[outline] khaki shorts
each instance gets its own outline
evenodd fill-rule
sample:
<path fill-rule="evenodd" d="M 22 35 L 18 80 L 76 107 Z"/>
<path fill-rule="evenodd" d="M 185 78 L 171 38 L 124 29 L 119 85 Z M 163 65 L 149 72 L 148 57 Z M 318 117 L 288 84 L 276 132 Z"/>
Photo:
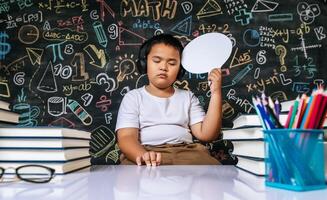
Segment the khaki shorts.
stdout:
<path fill-rule="evenodd" d="M 162 157 L 161 161 L 161 165 L 217 165 L 221 163 L 218 160 L 211 156 L 209 152 L 205 146 L 201 144 L 197 143 L 193 143 L 191 144 L 166 144 L 162 145 L 154 146 L 145 145 L 144 148 L 148 151 L 160 152 Z M 129 160 L 122 154 L 120 160 L 122 165 L 135 165 L 135 163 Z"/>

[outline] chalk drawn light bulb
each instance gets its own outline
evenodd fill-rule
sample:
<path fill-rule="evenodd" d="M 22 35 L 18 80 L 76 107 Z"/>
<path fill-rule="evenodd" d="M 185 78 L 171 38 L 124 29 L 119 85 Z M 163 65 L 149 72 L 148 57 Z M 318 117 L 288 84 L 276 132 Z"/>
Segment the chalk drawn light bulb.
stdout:
<path fill-rule="evenodd" d="M 128 59 L 126 59 L 122 61 L 119 65 L 119 73 L 117 77 L 117 80 L 120 82 L 124 80 L 126 76 L 127 76 L 133 73 L 135 69 L 135 64 L 132 60 Z"/>

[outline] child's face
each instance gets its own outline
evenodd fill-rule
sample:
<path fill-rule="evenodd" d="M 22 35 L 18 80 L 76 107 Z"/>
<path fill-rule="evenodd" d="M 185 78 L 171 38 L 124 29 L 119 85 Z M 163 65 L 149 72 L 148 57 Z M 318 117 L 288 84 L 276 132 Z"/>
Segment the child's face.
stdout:
<path fill-rule="evenodd" d="M 152 46 L 152 47 L 147 57 L 147 73 L 149 80 L 150 84 L 158 88 L 163 89 L 170 87 L 176 80 L 178 73 L 180 69 L 180 56 L 179 51 L 175 48 L 171 46 L 161 43 L 160 43 Z"/>

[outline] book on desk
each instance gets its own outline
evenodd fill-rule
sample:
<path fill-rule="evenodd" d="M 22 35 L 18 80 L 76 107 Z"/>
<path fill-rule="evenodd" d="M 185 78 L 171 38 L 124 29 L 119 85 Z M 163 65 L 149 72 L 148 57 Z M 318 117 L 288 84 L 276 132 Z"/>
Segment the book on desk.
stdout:
<path fill-rule="evenodd" d="M 12 111 L 11 111 L 10 107 L 10 103 L 2 100 L 0 100 L 0 127 L 3 127 L 17 125 L 19 122 L 19 114 Z"/>
<path fill-rule="evenodd" d="M 89 148 L 90 144 L 90 140 L 85 139 L 81 139 L 59 138 L 0 138 L 0 149 L 44 149 L 55 148 L 59 149 L 64 148 Z"/>
<path fill-rule="evenodd" d="M 6 127 L 4 128 L 0 128 L 0 138 L 6 137 L 9 138 L 67 138 L 86 139 L 90 140 L 91 138 L 91 133 L 86 131 L 65 128 L 47 127 Z"/>
<path fill-rule="evenodd" d="M 19 114 L 11 111 L 2 109 L 0 107 L 0 125 L 1 125 L 0 127 L 5 126 L 15 125 L 19 123 Z"/>
<path fill-rule="evenodd" d="M 260 176 L 265 175 L 264 166 L 265 151 L 264 136 L 263 130 L 258 116 L 254 114 L 245 114 L 237 117 L 234 121 L 235 122 L 233 128 L 226 129 L 222 129 L 223 137 L 224 140 L 230 140 L 233 144 L 234 148 L 232 154 L 237 156 L 238 160 L 237 167 L 246 171 Z M 327 120 L 324 123 L 324 147 L 326 152 L 327 130 Z M 287 118 L 287 113 L 281 115 L 281 122 L 284 124 Z M 327 163 L 327 159 L 325 159 L 325 163 Z M 325 158 L 327 155 L 325 153 Z M 327 171 L 325 170 L 325 171 L 327 175 Z"/>
<path fill-rule="evenodd" d="M 0 166 L 13 166 L 17 167 L 22 165 L 35 164 L 43 165 L 55 169 L 55 174 L 63 174 L 67 173 L 90 166 L 90 154 L 89 150 L 91 137 L 91 133 L 83 131 L 64 128 L 46 127 L 8 127 L 4 128 L 0 128 Z"/>
<path fill-rule="evenodd" d="M 10 103 L 3 100 L 0 100 L 0 109 L 6 110 L 10 110 Z"/>
<path fill-rule="evenodd" d="M 83 169 L 90 166 L 91 165 L 90 158 L 91 157 L 87 157 L 85 158 L 81 158 L 74 160 L 70 161 L 56 162 L 58 161 L 48 162 L 26 161 L 12 162 L 11 160 L 10 162 L 0 161 L 0 166 L 4 168 L 8 168 L 10 167 L 17 168 L 23 165 L 44 165 L 53 169 L 55 169 L 55 174 L 65 174 L 73 172 L 78 170 Z"/>

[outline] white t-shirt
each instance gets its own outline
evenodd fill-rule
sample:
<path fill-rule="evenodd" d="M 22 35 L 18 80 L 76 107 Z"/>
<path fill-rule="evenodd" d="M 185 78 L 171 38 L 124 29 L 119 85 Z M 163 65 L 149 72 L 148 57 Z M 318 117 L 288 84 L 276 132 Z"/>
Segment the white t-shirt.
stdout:
<path fill-rule="evenodd" d="M 118 113 L 117 122 L 115 131 L 122 128 L 139 128 L 140 134 L 140 141 L 142 145 L 152 145 L 185 143 L 193 143 L 192 136 L 190 132 L 190 125 L 192 125 L 202 121 L 205 115 L 204 111 L 200 104 L 198 99 L 192 92 L 175 88 L 174 94 L 168 98 L 162 98 L 154 96 L 147 92 L 144 85 L 144 87 L 132 90 L 125 95 L 121 103 Z"/>

